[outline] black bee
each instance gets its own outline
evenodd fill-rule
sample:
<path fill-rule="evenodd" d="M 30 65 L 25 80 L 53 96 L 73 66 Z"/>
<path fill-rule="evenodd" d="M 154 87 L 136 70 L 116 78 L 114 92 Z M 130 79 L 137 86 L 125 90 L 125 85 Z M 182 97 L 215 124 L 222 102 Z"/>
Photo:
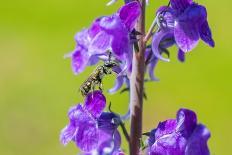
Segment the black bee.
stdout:
<path fill-rule="evenodd" d="M 98 66 L 88 78 L 80 87 L 81 94 L 84 96 L 86 96 L 92 89 L 92 92 L 97 84 L 98 86 L 100 91 L 101 89 L 102 91 L 102 80 L 105 75 L 112 74 L 112 68 L 118 65 L 117 63 L 109 60 L 110 61 L 106 61 L 103 65 Z"/>

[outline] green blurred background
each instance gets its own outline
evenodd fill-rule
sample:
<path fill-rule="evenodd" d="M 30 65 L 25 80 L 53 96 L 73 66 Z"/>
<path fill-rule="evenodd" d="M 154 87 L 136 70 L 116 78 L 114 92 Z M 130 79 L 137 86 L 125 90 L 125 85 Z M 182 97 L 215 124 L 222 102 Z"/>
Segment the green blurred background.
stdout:
<path fill-rule="evenodd" d="M 94 68 L 89 68 L 83 73 L 78 76 L 74 76 L 71 70 L 69 59 L 63 59 L 63 55 L 73 50 L 75 46 L 74 35 L 84 27 L 90 25 L 93 19 L 98 16 L 111 14 L 123 3 L 121 2 L 109 7 L 106 7 L 107 0 L 68 0 L 64 1 L 56 0 L 22 0 L 18 1 L 14 0 L 10 1 L 0 1 L 0 155 L 75 155 L 78 151 L 73 143 L 64 148 L 59 142 L 59 136 L 60 130 L 68 123 L 67 112 L 70 106 L 83 101 L 83 99 L 78 92 L 78 88 L 83 81 Z M 160 78 L 160 82 L 150 83 L 146 83 L 146 88 L 148 99 L 144 104 L 144 132 L 155 127 L 159 121 L 174 118 L 177 110 L 182 107 L 190 108 L 197 112 L 199 121 L 207 125 L 211 132 L 212 136 L 209 142 L 212 155 L 230 155 L 232 142 L 232 127 L 231 120 L 232 116 L 231 81 L 232 76 L 231 72 L 232 62 L 231 42 L 232 32 L 230 28 L 232 23 L 230 19 L 232 2 L 229 0 L 214 1 L 210 0 L 198 0 L 198 2 L 207 6 L 209 17 L 209 22 L 212 29 L 214 38 L 217 46 L 213 49 L 202 43 L 192 52 L 187 55 L 187 62 L 181 63 L 176 60 L 176 48 L 171 49 L 171 63 L 160 62 L 157 67 L 156 71 L 156 75 Z M 113 103 L 113 110 L 122 113 L 126 113 L 128 100 L 127 94 L 107 95 L 107 100 Z M 147 23 L 151 23 L 154 16 L 155 9 L 160 5 L 168 4 L 166 0 L 151 0 L 147 10 Z M 114 75 L 104 80 L 104 86 L 105 90 L 113 86 Z"/>

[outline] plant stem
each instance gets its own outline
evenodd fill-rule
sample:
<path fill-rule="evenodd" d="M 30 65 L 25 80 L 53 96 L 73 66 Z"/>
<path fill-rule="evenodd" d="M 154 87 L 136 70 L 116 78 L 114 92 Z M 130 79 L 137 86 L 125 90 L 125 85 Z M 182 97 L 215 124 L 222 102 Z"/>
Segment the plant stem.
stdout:
<path fill-rule="evenodd" d="M 142 13 L 138 21 L 137 26 L 137 31 L 142 33 L 144 35 L 140 39 L 138 45 L 139 43 L 139 51 L 137 52 L 133 52 L 133 56 L 132 71 L 130 82 L 130 105 L 131 115 L 130 144 L 130 155 L 139 155 L 140 149 L 140 142 L 142 134 L 142 119 L 143 101 L 143 97 L 144 79 L 144 75 L 145 61 L 144 57 L 146 46 L 144 41 L 145 27 L 145 11 L 146 1 L 144 0 L 137 0 L 141 3 L 142 9 Z"/>

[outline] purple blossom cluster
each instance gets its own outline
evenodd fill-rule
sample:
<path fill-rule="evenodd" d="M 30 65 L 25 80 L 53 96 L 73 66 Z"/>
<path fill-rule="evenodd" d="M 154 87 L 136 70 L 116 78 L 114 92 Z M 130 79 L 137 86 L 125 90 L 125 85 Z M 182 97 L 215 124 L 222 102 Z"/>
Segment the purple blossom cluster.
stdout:
<path fill-rule="evenodd" d="M 83 151 L 83 155 L 93 155 L 97 153 L 102 154 L 123 155 L 123 153 L 120 149 L 121 141 L 121 137 L 117 129 L 118 125 L 119 125 L 116 120 L 119 119 L 118 116 L 113 113 L 107 112 L 103 112 L 106 105 L 106 99 L 104 95 L 99 91 L 95 91 L 88 94 L 85 100 L 84 105 L 80 104 L 70 108 L 68 115 L 70 121 L 68 125 L 61 131 L 60 141 L 65 145 L 71 141 L 74 141 L 79 148 Z"/>
<path fill-rule="evenodd" d="M 157 128 L 152 130 L 150 133 L 148 141 L 149 147 L 148 151 L 148 155 L 210 155 L 209 150 L 207 144 L 207 142 L 210 137 L 210 133 L 208 129 L 203 125 L 201 124 L 197 124 L 197 118 L 196 114 L 192 111 L 187 109 L 180 109 L 177 113 L 177 118 L 175 119 L 170 119 L 160 123 L 159 124 Z"/>
<path fill-rule="evenodd" d="M 158 80 L 154 74 L 154 70 L 159 60 L 166 61 L 170 60 L 163 57 L 163 54 L 169 55 L 168 47 L 177 46 L 178 50 L 178 58 L 181 62 L 185 61 L 185 55 L 196 47 L 200 39 L 213 48 L 215 45 L 207 19 L 207 12 L 205 7 L 196 3 L 191 0 L 170 0 L 169 6 L 161 6 L 157 11 L 152 25 L 148 34 L 142 34 L 136 30 L 136 23 L 143 12 L 139 1 L 131 0 L 124 0 L 125 4 L 114 14 L 100 17 L 94 20 L 90 26 L 77 33 L 75 37 L 76 45 L 75 50 L 66 56 L 71 58 L 72 64 L 72 69 L 75 74 L 83 72 L 87 66 L 95 65 L 101 61 L 105 62 L 103 66 L 98 68 L 103 69 L 95 72 L 93 77 L 89 78 L 84 90 L 86 90 L 96 83 L 100 84 L 104 74 L 110 73 L 107 70 L 111 61 L 118 62 L 112 69 L 117 75 L 114 87 L 107 92 L 111 93 L 115 93 L 125 84 L 127 89 L 130 90 L 130 83 L 132 68 L 133 53 L 138 47 L 138 43 L 144 35 L 146 38 L 151 39 L 151 43 L 147 45 L 144 55 L 145 63 L 145 73 L 149 75 L 149 80 L 154 81 Z M 120 115 L 113 112 L 105 112 L 106 100 L 102 90 L 87 91 L 84 103 L 73 106 L 68 113 L 69 123 L 61 132 L 60 137 L 60 141 L 65 145 L 73 141 L 81 151 L 83 155 L 125 155 L 121 148 L 121 136 L 118 127 L 121 126 L 124 134 L 129 142 L 127 132 L 123 125 L 124 121 Z M 160 123 L 157 127 L 149 132 L 147 142 L 145 154 L 152 155 L 210 155 L 207 142 L 210 137 L 210 132 L 204 125 L 198 124 L 195 112 L 187 109 L 180 109 L 177 113 L 176 119 L 170 119 Z M 114 4 L 117 0 L 111 0 L 108 5 Z M 145 43 L 149 43 L 147 39 Z"/>

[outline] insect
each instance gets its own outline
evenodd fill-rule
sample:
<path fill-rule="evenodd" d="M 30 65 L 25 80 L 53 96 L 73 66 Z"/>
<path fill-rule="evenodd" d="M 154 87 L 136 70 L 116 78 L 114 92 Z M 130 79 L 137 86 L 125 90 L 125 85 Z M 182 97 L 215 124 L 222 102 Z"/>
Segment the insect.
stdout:
<path fill-rule="evenodd" d="M 80 90 L 82 95 L 85 96 L 92 90 L 94 90 L 95 86 L 98 85 L 100 91 L 101 89 L 102 91 L 102 80 L 105 75 L 113 74 L 112 73 L 112 68 L 118 65 L 116 62 L 112 61 L 111 62 L 109 57 L 109 60 L 103 63 L 105 64 L 98 66 L 82 85 L 80 86 Z"/>

